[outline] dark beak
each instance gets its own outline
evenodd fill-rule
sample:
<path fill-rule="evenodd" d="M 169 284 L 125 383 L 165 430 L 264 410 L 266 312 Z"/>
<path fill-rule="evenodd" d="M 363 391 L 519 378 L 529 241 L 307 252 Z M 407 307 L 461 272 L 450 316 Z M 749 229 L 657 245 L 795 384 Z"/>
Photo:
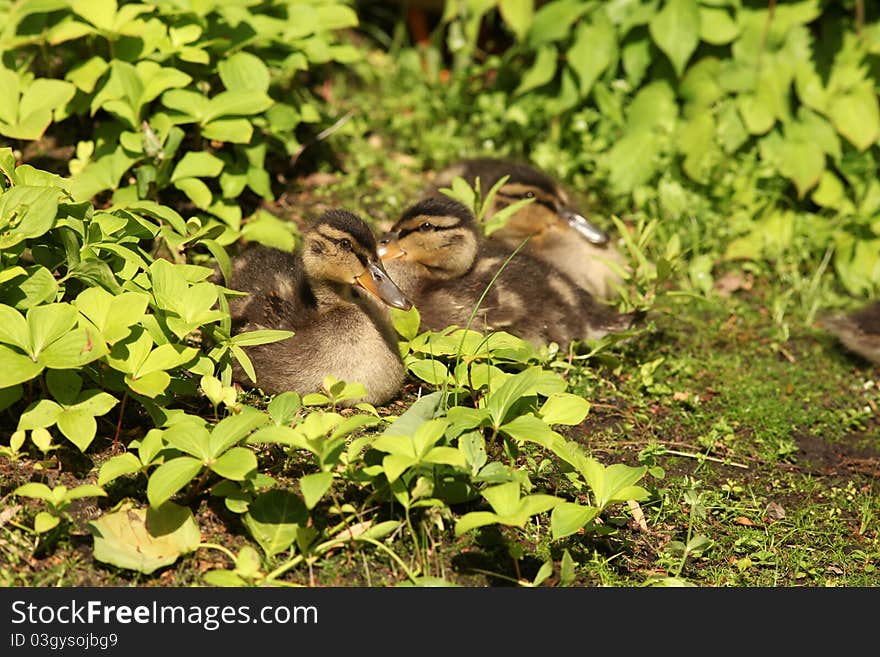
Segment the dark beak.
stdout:
<path fill-rule="evenodd" d="M 380 258 L 384 261 L 396 259 L 405 256 L 406 252 L 400 248 L 397 238 L 397 233 L 389 233 L 381 238 L 378 242 L 377 252 Z"/>
<path fill-rule="evenodd" d="M 602 230 L 595 226 L 580 214 L 572 210 L 561 208 L 559 213 L 568 223 L 571 227 L 585 239 L 591 243 L 601 245 L 608 243 L 610 240 L 610 236 Z"/>
<path fill-rule="evenodd" d="M 409 310 L 413 304 L 408 300 L 404 294 L 391 279 L 380 262 L 370 262 L 365 272 L 354 279 L 357 284 L 376 296 L 389 306 L 403 310 Z"/>

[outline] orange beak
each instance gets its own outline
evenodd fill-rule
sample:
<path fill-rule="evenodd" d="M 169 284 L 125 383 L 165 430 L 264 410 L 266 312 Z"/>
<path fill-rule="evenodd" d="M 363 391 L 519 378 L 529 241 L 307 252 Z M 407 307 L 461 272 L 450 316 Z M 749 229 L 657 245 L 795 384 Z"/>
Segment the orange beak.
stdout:
<path fill-rule="evenodd" d="M 380 299 L 389 306 L 403 310 L 409 310 L 413 304 L 408 300 L 404 294 L 391 279 L 380 262 L 370 262 L 365 272 L 355 278 L 355 283 Z"/>
<path fill-rule="evenodd" d="M 378 245 L 377 252 L 380 258 L 384 261 L 392 260 L 400 258 L 407 254 L 399 245 L 397 238 L 397 233 L 390 233 L 379 240 Z"/>

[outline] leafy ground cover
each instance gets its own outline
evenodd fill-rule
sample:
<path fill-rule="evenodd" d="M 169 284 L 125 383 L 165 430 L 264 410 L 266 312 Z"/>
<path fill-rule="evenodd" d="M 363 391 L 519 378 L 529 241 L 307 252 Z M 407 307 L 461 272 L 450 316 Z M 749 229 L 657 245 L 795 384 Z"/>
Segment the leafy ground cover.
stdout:
<path fill-rule="evenodd" d="M 0 581 L 5 585 L 226 585 L 875 586 L 878 582 L 878 369 L 843 351 L 816 323 L 821 314 L 857 305 L 877 291 L 877 181 L 876 18 L 859 2 L 548 2 L 448 2 L 430 43 L 411 47 L 400 17 L 370 3 L 315 2 L 185 6 L 179 3 L 1 3 L 0 74 L 13 90 L 0 106 L 0 246 Z M 377 231 L 388 226 L 444 164 L 480 154 L 526 157 L 570 184 L 598 223 L 619 235 L 634 268 L 618 303 L 648 310 L 646 325 L 623 341 L 534 349 L 504 334 L 420 333 L 415 313 L 394 316 L 409 375 L 399 398 L 384 407 L 340 408 L 358 387 L 328 380 L 324 394 L 264 396 L 230 387 L 232 361 L 248 364 L 241 347 L 280 335 L 229 336 L 228 290 L 209 277 L 228 268 L 228 248 L 241 238 L 296 249 L 302 223 L 333 206 L 359 211 Z"/>

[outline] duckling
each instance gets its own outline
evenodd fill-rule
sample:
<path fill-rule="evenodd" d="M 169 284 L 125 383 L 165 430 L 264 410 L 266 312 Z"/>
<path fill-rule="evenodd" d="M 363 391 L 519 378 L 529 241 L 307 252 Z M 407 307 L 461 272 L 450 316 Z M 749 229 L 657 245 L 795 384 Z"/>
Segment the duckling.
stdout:
<path fill-rule="evenodd" d="M 867 306 L 853 312 L 831 316 L 823 319 L 820 323 L 825 329 L 837 336 L 841 343 L 851 351 L 876 364 L 880 364 L 880 301 L 875 301 Z"/>
<path fill-rule="evenodd" d="M 232 377 L 242 385 L 257 385 L 265 392 L 272 394 L 292 389 L 303 394 L 320 390 L 324 377 L 331 375 L 348 382 L 361 382 L 367 389 L 366 397 L 348 401 L 347 405 L 365 401 L 372 404 L 384 403 L 396 395 L 403 380 L 404 372 L 395 334 L 387 313 L 380 312 L 378 303 L 367 299 L 371 294 L 392 308 L 409 309 L 411 303 L 389 277 L 378 255 L 375 237 L 361 218 L 346 210 L 329 210 L 305 232 L 302 250 L 290 253 L 260 245 L 251 245 L 234 259 L 230 288 L 251 293 L 231 301 L 230 307 L 235 332 L 269 329 L 293 330 L 295 335 L 283 341 L 244 348 L 253 364 L 257 380 L 252 382 L 237 364 Z"/>
<path fill-rule="evenodd" d="M 423 329 L 440 330 L 451 325 L 466 326 L 474 307 L 510 254 L 501 244 L 483 238 L 472 212 L 461 203 L 445 196 L 426 198 L 406 210 L 390 231 L 379 240 L 379 252 L 390 275 L 419 310 Z M 471 327 L 477 330 L 504 330 L 536 344 L 554 342 L 565 346 L 573 339 L 598 339 L 609 333 L 631 328 L 635 316 L 619 314 L 613 308 L 599 302 L 562 272 L 548 268 L 543 262 L 520 252 L 514 255 L 492 286 L 479 307 Z"/>
<path fill-rule="evenodd" d="M 473 186 L 478 176 L 483 197 L 505 175 L 510 177 L 497 192 L 487 211 L 487 218 L 520 199 L 531 198 L 536 199 L 512 215 L 504 227 L 491 234 L 490 239 L 502 243 L 511 251 L 531 236 L 524 249 L 525 253 L 541 260 L 567 275 L 571 280 L 594 296 L 604 301 L 610 301 L 616 294 L 615 286 L 623 282 L 619 271 L 625 268 L 625 259 L 611 241 L 609 235 L 586 219 L 577 209 L 569 193 L 554 179 L 532 166 L 502 159 L 479 158 L 465 160 L 441 172 L 426 195 L 438 195 L 440 187 L 448 187 L 455 176 L 460 176 Z"/>

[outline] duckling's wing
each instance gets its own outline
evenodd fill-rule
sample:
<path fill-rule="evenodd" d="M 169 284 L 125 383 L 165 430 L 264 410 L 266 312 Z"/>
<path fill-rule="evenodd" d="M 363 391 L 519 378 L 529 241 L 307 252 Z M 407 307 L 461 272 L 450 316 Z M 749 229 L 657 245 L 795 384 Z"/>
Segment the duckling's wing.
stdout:
<path fill-rule="evenodd" d="M 230 310 L 233 322 L 237 326 L 252 325 L 268 328 L 289 329 L 299 317 L 308 312 L 315 303 L 304 277 L 301 259 L 295 254 L 254 243 L 233 259 L 230 288 L 249 293 L 246 297 L 236 298 L 230 302 Z"/>
<path fill-rule="evenodd" d="M 880 364 L 880 302 L 875 302 L 863 308 L 850 313 L 840 314 L 820 319 L 820 325 L 826 330 L 835 335 L 846 348 L 870 361 Z"/>

